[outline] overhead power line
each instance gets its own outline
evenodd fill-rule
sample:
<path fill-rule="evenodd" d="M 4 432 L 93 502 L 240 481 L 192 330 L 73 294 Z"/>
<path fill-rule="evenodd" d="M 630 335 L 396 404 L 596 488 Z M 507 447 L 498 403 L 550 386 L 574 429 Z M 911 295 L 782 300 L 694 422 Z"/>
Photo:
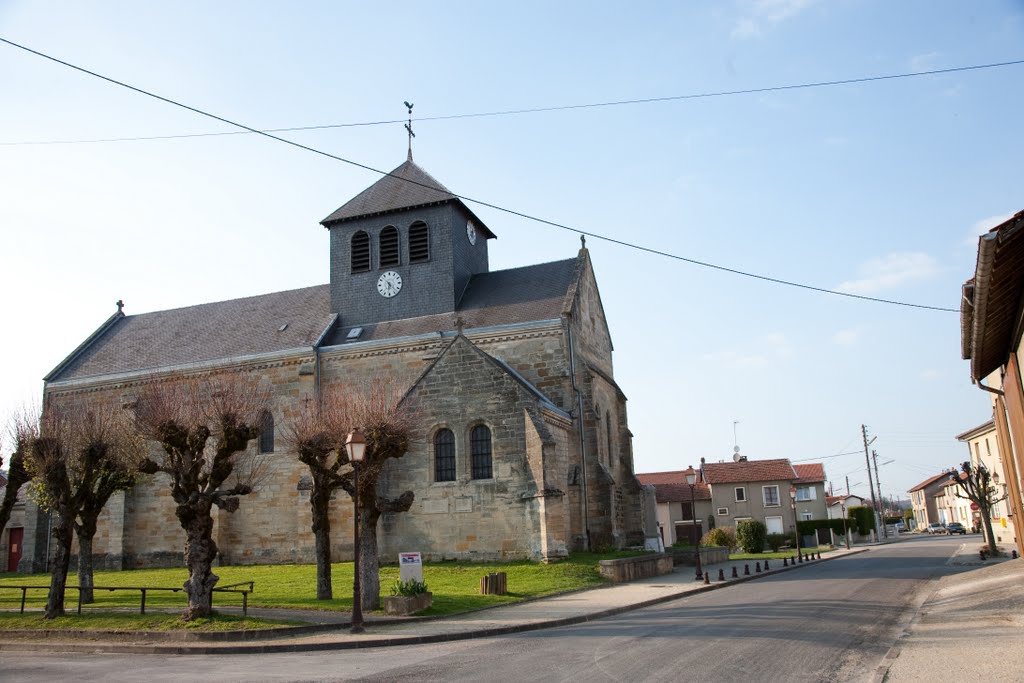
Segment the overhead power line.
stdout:
<path fill-rule="evenodd" d="M 1024 64 L 1024 59 L 921 71 L 907 72 L 836 80 L 788 84 L 747 89 L 716 91 L 634 99 L 525 108 L 419 117 L 416 122 L 496 117 L 646 104 L 755 94 L 848 85 L 1006 67 Z M 273 133 L 298 132 L 384 125 L 404 123 L 403 119 L 379 120 L 245 130 L 105 138 L 0 142 L 0 146 L 82 144 L 147 141 L 245 135 L 257 133 Z"/>
<path fill-rule="evenodd" d="M 453 196 L 466 202 L 489 208 L 534 222 L 640 251 L 707 268 L 759 280 L 806 290 L 854 299 L 927 310 L 958 313 L 960 309 L 927 305 L 873 297 L 819 287 L 745 271 L 695 259 L 632 243 L 556 222 L 489 202 L 451 192 Z M 436 189 L 422 183 L 395 175 L 355 161 L 254 128 L 123 82 L 0 37 L 0 42 L 7 44 L 53 62 L 166 103 L 267 138 L 334 160 L 384 176 L 390 177 L 429 189 Z"/>

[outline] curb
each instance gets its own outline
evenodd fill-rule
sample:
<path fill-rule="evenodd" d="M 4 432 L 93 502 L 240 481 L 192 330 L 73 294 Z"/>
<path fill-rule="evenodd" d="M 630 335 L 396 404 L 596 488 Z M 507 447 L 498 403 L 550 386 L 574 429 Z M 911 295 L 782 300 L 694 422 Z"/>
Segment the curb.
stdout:
<path fill-rule="evenodd" d="M 788 566 L 721 582 L 717 582 L 638 602 L 578 616 L 469 631 L 417 636 L 401 636 L 313 643 L 274 643 L 244 644 L 222 647 L 175 645 L 116 644 L 105 641 L 93 641 L 89 643 L 31 642 L 0 642 L 0 651 L 43 652 L 51 653 L 55 651 L 80 653 L 210 655 L 295 653 L 427 644 L 491 637 L 583 624 L 595 620 L 665 603 L 794 570 L 798 566 Z M 869 547 L 849 551 L 839 556 L 827 557 L 813 561 L 815 565 L 868 551 Z M 327 626 L 333 631 L 345 625 L 314 625 L 314 627 Z M 55 632 L 43 632 L 50 638 L 56 637 Z M 266 629 L 280 634 L 281 630 Z M 21 632 L 26 634 L 39 632 Z"/>

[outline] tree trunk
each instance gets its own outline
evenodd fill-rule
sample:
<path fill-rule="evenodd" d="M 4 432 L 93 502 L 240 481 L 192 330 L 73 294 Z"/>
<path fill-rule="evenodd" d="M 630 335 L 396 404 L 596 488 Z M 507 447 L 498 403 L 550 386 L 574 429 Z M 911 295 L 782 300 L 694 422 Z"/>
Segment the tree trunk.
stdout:
<path fill-rule="evenodd" d="M 312 516 L 312 530 L 315 536 L 315 554 L 317 566 L 317 600 L 329 600 L 333 598 L 332 587 L 332 577 L 330 531 L 329 509 L 330 497 L 330 491 L 323 491 L 324 487 L 314 482 L 314 487 L 310 497 Z"/>
<path fill-rule="evenodd" d="M 984 528 L 989 548 L 990 554 L 995 557 L 997 551 L 997 547 L 991 521 L 990 512 L 990 508 L 981 510 Z"/>
<path fill-rule="evenodd" d="M 51 580 L 48 598 L 44 616 L 48 620 L 64 615 L 65 587 L 70 564 L 71 548 L 73 537 L 73 521 L 68 519 L 64 516 L 59 516 L 59 520 L 52 530 L 52 534 L 56 543 L 55 555 L 51 569 Z"/>
<path fill-rule="evenodd" d="M 29 479 L 24 467 L 22 453 L 19 449 L 12 456 L 8 464 L 7 482 L 3 499 L 0 503 L 0 534 L 1 536 L 9 520 L 20 489 Z"/>
<path fill-rule="evenodd" d="M 188 606 L 183 614 L 183 619 L 187 621 L 210 616 L 212 609 L 212 591 L 219 579 L 212 571 L 212 564 L 216 557 L 218 549 L 212 537 L 213 523 L 210 501 L 201 498 L 190 505 L 179 505 L 179 519 L 186 533 L 186 541 L 184 555 L 185 564 L 189 572 L 189 576 L 183 587 L 188 597 Z"/>
<path fill-rule="evenodd" d="M 379 565 L 377 534 L 377 525 L 380 515 L 379 510 L 362 508 L 360 512 L 360 565 L 358 569 L 360 574 L 362 604 L 364 611 L 374 611 L 380 609 L 380 588 Z"/>
<path fill-rule="evenodd" d="M 79 550 L 77 576 L 80 589 L 80 599 L 83 604 L 90 604 L 94 602 L 93 553 L 93 539 L 96 531 L 95 524 L 91 526 L 76 526 L 77 537 L 79 542 Z"/>

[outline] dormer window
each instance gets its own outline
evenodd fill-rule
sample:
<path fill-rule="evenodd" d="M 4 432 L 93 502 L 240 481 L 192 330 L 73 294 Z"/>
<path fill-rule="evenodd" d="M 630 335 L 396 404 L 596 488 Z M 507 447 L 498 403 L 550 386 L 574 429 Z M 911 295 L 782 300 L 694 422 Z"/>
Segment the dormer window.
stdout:
<path fill-rule="evenodd" d="M 351 273 L 370 271 L 370 239 L 368 233 L 364 231 L 358 231 L 351 237 Z"/>
<path fill-rule="evenodd" d="M 420 220 L 410 226 L 409 231 L 409 263 L 425 262 L 429 260 L 429 237 L 428 226 Z"/>
<path fill-rule="evenodd" d="M 392 226 L 387 226 L 381 232 L 379 238 L 379 251 L 380 267 L 382 268 L 400 265 L 399 238 L 398 229 Z"/>

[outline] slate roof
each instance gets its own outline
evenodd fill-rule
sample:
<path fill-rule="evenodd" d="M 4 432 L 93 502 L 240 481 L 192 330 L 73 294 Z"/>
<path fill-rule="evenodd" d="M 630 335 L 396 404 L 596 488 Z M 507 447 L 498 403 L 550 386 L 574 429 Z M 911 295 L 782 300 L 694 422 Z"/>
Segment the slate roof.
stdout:
<path fill-rule="evenodd" d="M 948 478 L 949 472 L 942 472 L 927 479 L 923 481 L 914 487 L 908 490 L 908 492 L 918 491 L 916 490 L 922 489 L 938 481 L 943 478 Z"/>
<path fill-rule="evenodd" d="M 329 285 L 319 286 L 150 313 L 110 318 L 95 338 L 64 361 L 46 378 L 50 381 L 71 380 L 233 358 L 313 346 L 331 322 Z M 356 341 L 384 340 L 455 329 L 455 318 L 461 315 L 467 329 L 558 319 L 562 314 L 568 292 L 577 275 L 578 258 L 475 275 L 455 312 L 384 322 L 365 326 Z M 323 340 L 323 347 L 345 343 L 350 327 L 339 325 Z"/>
<path fill-rule="evenodd" d="M 713 485 L 718 484 L 797 479 L 797 475 L 788 459 L 774 459 L 772 460 L 748 461 L 721 463 L 704 463 L 703 468 L 705 481 Z"/>
<path fill-rule="evenodd" d="M 557 319 L 563 312 L 568 291 L 576 276 L 577 258 L 473 275 L 455 312 L 431 315 L 359 326 L 363 331 L 353 342 L 389 339 L 455 329 L 455 318 L 462 317 L 466 329 Z M 346 343 L 348 333 L 355 326 L 342 324 L 326 341 L 327 346 Z"/>
<path fill-rule="evenodd" d="M 52 381 L 76 379 L 152 369 L 312 346 L 331 321 L 328 285 L 311 287 L 169 310 L 125 316 L 117 320 L 76 356 L 69 357 L 48 377 Z"/>
<path fill-rule="evenodd" d="M 472 216 L 477 227 L 489 238 L 496 237 L 475 215 L 463 202 L 410 158 L 369 187 L 361 192 L 332 213 L 320 223 L 326 227 L 332 224 L 369 216 L 385 214 L 415 207 L 452 202 L 457 203 Z"/>
<path fill-rule="evenodd" d="M 992 419 L 983 424 L 958 434 L 955 438 L 959 441 L 967 441 L 981 434 L 995 430 L 995 424 L 994 419 Z"/>
<path fill-rule="evenodd" d="M 801 464 L 793 465 L 793 469 L 797 472 L 798 478 L 792 483 L 799 484 L 821 483 L 825 481 L 826 477 L 823 465 L 820 463 L 811 463 L 809 464 Z"/>

